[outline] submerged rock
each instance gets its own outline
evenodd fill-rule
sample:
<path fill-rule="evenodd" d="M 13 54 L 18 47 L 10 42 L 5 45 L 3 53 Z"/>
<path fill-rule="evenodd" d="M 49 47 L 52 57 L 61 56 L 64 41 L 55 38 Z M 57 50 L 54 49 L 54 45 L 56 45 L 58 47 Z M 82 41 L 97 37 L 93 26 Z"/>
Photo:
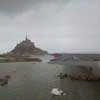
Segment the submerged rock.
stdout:
<path fill-rule="evenodd" d="M 11 77 L 10 75 L 6 75 L 2 78 L 0 78 L 0 85 L 3 86 L 7 85 L 9 80 Z"/>
<path fill-rule="evenodd" d="M 7 85 L 8 84 L 8 80 L 4 79 L 2 83 L 0 85 L 3 86 Z"/>
<path fill-rule="evenodd" d="M 56 76 L 59 77 L 61 79 L 67 78 L 68 75 L 66 73 L 64 74 L 65 73 L 61 73 L 58 75 Z"/>

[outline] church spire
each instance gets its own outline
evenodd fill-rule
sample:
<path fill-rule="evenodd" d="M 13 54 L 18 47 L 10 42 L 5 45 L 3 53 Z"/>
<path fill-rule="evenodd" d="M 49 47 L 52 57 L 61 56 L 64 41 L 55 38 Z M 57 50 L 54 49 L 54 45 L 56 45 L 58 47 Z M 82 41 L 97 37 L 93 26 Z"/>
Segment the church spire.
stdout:
<path fill-rule="evenodd" d="M 26 31 L 26 40 L 28 40 L 28 36 Z"/>

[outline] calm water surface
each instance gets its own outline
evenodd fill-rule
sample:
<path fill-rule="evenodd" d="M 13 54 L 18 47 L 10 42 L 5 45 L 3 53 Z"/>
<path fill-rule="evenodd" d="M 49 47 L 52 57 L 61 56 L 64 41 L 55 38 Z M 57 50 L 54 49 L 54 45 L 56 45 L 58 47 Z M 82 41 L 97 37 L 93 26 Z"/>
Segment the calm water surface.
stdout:
<path fill-rule="evenodd" d="M 4 75 L 9 74 L 12 76 L 11 81 L 10 79 L 9 84 L 3 87 L 0 87 L 0 100 L 100 100 L 100 82 L 91 82 L 77 81 L 73 81 L 69 79 L 61 80 L 55 76 L 61 72 L 66 72 L 67 70 L 67 66 L 63 66 L 55 64 L 39 63 L 36 64 L 32 63 L 27 63 L 23 62 L 25 63 L 0 63 L 0 77 Z M 65 96 L 52 97 L 52 96 L 50 93 L 52 88 L 59 88 L 63 90 L 68 94 Z"/>

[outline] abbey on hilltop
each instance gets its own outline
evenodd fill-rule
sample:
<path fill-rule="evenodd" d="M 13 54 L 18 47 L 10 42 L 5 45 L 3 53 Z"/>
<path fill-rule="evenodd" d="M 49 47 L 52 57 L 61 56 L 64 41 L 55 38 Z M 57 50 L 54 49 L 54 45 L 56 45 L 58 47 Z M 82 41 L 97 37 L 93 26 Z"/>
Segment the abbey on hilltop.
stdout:
<path fill-rule="evenodd" d="M 35 55 L 43 55 L 47 54 L 47 51 L 45 51 L 41 49 L 36 47 L 34 43 L 35 42 L 33 42 L 29 39 L 28 38 L 26 33 L 26 37 L 25 40 L 24 40 L 18 44 L 17 44 L 15 48 L 8 53 L 6 53 L 10 56 L 23 57 Z"/>

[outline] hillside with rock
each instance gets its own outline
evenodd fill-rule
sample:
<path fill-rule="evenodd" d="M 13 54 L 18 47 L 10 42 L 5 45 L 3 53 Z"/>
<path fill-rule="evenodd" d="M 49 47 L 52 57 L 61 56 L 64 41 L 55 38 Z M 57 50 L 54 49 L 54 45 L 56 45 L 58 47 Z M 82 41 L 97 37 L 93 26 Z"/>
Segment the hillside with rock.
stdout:
<path fill-rule="evenodd" d="M 15 48 L 10 52 L 7 54 L 10 56 L 23 57 L 35 55 L 43 55 L 47 54 L 47 52 L 43 50 L 41 50 L 41 49 L 36 47 L 32 41 L 26 38 L 26 40 L 23 40 L 21 43 L 17 44 Z"/>

